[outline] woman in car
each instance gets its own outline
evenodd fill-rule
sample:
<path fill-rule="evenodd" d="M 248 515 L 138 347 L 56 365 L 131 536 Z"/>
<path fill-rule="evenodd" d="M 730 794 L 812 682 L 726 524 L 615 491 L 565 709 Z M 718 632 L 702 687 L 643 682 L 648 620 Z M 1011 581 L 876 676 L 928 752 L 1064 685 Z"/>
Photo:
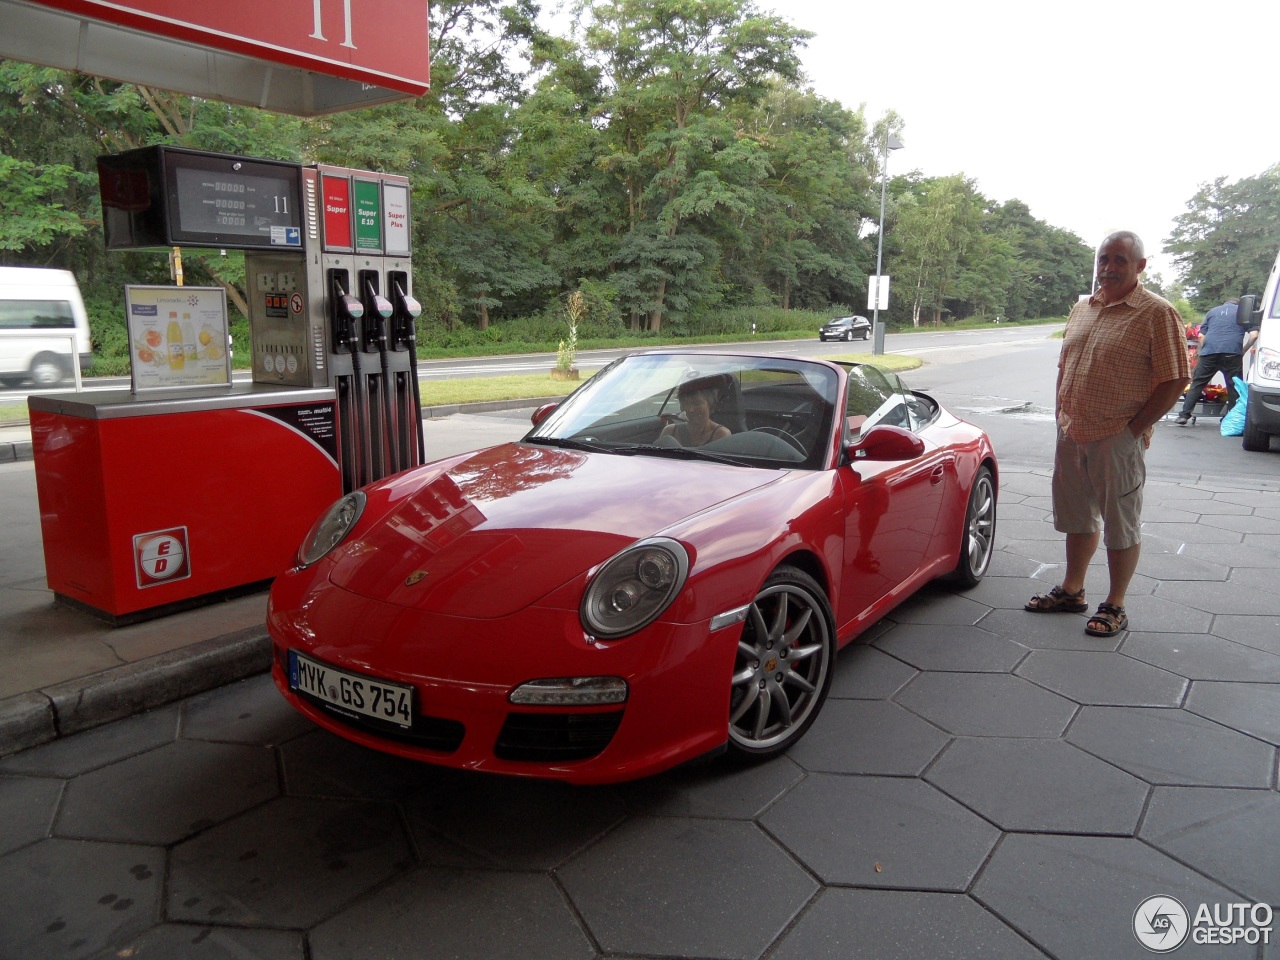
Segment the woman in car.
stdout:
<path fill-rule="evenodd" d="M 671 424 L 664 428 L 660 437 L 671 437 L 684 447 L 699 447 L 711 441 L 729 436 L 732 432 L 729 428 L 712 420 L 717 400 L 717 391 L 708 385 L 706 380 L 692 380 L 681 385 L 678 392 L 679 405 L 686 418 L 685 422 Z"/>

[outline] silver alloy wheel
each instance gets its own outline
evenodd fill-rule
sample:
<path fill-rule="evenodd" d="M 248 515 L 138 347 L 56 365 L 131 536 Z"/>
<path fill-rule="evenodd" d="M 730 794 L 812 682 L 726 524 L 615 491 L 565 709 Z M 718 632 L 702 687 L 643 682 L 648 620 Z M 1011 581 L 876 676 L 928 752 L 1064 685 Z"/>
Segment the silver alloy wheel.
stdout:
<path fill-rule="evenodd" d="M 961 583 L 971 586 L 979 582 L 985 574 L 994 552 L 994 538 L 996 526 L 996 506 L 997 500 L 994 481 L 990 469 L 984 466 L 978 472 L 970 495 L 959 559 L 956 570 L 956 577 Z"/>
<path fill-rule="evenodd" d="M 830 686 L 835 644 L 829 609 L 818 584 L 800 570 L 784 567 L 773 573 L 750 606 L 740 639 L 732 679 L 729 725 L 730 746 L 739 754 L 761 759 L 782 753 L 801 737 L 818 714 Z"/>

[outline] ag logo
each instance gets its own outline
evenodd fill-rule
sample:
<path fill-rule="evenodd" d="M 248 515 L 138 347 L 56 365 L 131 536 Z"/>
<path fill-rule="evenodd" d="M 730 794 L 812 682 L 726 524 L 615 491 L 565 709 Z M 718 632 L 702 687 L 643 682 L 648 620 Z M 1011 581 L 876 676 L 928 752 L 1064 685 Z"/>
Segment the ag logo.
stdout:
<path fill-rule="evenodd" d="M 1174 951 L 1185 942 L 1189 932 L 1189 916 L 1185 908 L 1177 899 L 1167 896 L 1153 896 L 1143 901 L 1138 907 L 1133 917 L 1133 929 L 1136 937 L 1142 946 L 1155 953 L 1168 953 Z"/>
<path fill-rule="evenodd" d="M 190 554 L 186 527 L 176 527 L 164 530 L 135 535 L 133 541 L 136 577 L 139 589 L 191 577 Z"/>

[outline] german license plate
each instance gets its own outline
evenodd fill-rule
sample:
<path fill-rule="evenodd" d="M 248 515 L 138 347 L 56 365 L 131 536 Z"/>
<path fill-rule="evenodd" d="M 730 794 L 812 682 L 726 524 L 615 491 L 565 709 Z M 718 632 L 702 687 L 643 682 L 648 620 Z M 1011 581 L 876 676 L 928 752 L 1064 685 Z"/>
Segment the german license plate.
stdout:
<path fill-rule="evenodd" d="M 412 687 L 338 669 L 291 650 L 289 654 L 289 683 L 292 690 L 305 693 L 348 712 L 410 728 L 413 720 L 413 691 Z"/>

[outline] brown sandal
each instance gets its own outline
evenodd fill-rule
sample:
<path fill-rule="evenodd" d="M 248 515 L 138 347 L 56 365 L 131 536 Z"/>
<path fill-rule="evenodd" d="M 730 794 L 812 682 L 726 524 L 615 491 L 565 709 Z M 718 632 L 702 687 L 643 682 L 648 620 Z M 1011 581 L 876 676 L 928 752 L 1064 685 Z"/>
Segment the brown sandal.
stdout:
<path fill-rule="evenodd" d="M 1104 637 L 1113 637 L 1117 635 L 1128 627 L 1128 619 L 1124 608 L 1104 602 L 1099 605 L 1095 614 L 1090 617 L 1086 625 L 1085 632 L 1091 636 Z"/>
<path fill-rule="evenodd" d="M 1033 612 L 1062 612 L 1081 613 L 1087 611 L 1088 605 L 1085 599 L 1085 592 L 1083 588 L 1075 593 L 1067 593 L 1060 585 L 1056 585 L 1047 594 L 1033 596 L 1029 602 L 1024 606 L 1025 610 Z"/>

